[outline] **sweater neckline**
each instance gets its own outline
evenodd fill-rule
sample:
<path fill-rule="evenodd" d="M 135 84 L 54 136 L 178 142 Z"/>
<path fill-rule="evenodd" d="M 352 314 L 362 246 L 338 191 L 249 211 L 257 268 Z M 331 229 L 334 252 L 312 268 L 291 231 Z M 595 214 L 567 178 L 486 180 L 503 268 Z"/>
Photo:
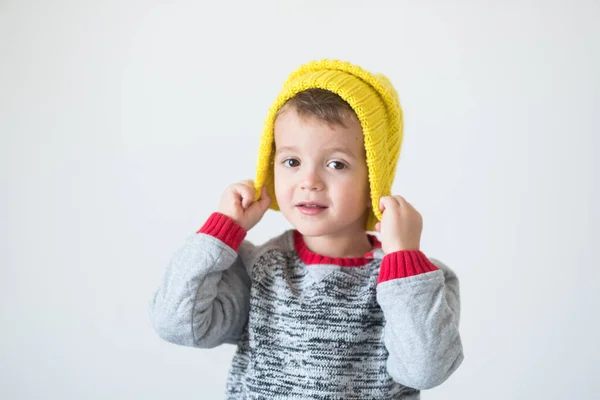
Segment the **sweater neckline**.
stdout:
<path fill-rule="evenodd" d="M 374 250 L 381 248 L 381 244 L 375 235 L 368 234 L 368 238 L 372 246 L 372 250 L 361 257 L 333 257 L 321 255 L 313 252 L 307 247 L 302 235 L 297 230 L 293 230 L 293 236 L 295 249 L 300 259 L 307 265 L 321 264 L 336 265 L 344 267 L 356 267 L 366 265 L 374 259 Z"/>

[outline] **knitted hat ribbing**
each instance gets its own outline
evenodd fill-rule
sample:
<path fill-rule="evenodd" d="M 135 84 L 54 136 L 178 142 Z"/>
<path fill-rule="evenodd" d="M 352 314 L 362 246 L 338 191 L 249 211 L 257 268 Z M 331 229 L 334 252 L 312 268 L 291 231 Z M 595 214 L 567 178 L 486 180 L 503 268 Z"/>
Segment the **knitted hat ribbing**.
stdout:
<path fill-rule="evenodd" d="M 272 200 L 271 209 L 280 210 L 275 197 L 274 184 L 273 161 L 274 122 L 277 112 L 287 101 L 298 93 L 311 88 L 325 89 L 337 94 L 351 106 L 360 121 L 364 137 L 372 206 L 365 228 L 370 231 L 375 230 L 375 225 L 382 215 L 378 205 L 380 197 L 390 195 L 403 137 L 403 119 L 397 93 L 388 79 L 383 74 L 371 74 L 360 67 L 346 62 L 335 60 L 320 60 L 305 64 L 289 75 L 280 93 L 268 112 L 260 142 L 255 184 L 257 200 L 260 195 L 260 190 L 265 184 Z"/>

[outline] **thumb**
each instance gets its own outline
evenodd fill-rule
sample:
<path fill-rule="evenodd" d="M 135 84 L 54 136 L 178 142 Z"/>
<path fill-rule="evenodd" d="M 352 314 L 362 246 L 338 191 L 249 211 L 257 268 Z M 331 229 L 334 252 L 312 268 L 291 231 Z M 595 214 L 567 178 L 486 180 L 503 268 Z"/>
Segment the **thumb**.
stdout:
<path fill-rule="evenodd" d="M 268 193 L 266 186 L 263 186 L 261 190 L 261 194 L 259 200 L 258 200 L 252 204 L 250 208 L 258 210 L 263 213 L 268 209 L 271 203 L 271 199 Z"/>

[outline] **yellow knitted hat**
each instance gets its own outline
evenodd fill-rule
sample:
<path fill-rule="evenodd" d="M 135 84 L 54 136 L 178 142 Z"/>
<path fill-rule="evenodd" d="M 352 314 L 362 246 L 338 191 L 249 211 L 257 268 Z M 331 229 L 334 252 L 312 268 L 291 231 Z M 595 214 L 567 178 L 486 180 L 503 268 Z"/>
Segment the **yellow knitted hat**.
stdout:
<path fill-rule="evenodd" d="M 378 205 L 380 197 L 390 195 L 403 137 L 403 119 L 397 93 L 388 79 L 383 74 L 371 74 L 360 67 L 346 62 L 335 60 L 319 60 L 302 65 L 287 78 L 280 93 L 268 112 L 260 142 L 255 184 L 256 200 L 260 197 L 261 187 L 265 185 L 272 200 L 271 209 L 280 210 L 275 198 L 273 160 L 274 123 L 277 112 L 286 102 L 300 92 L 314 88 L 324 89 L 337 94 L 350 105 L 357 115 L 363 129 L 372 205 L 365 229 L 369 231 L 375 230 L 375 225 L 382 215 Z"/>

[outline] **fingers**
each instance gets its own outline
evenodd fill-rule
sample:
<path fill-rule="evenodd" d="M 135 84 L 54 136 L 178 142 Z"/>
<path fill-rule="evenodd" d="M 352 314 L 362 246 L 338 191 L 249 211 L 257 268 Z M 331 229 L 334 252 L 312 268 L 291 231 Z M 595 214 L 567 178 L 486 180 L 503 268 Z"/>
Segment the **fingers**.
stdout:
<path fill-rule="evenodd" d="M 393 196 L 396 200 L 400 207 L 408 209 L 414 212 L 418 212 L 417 211 L 414 206 L 401 196 Z"/>
<path fill-rule="evenodd" d="M 393 196 L 391 196 L 397 203 L 398 205 L 402 206 L 409 205 L 409 204 L 404 197 L 397 195 Z"/>
<path fill-rule="evenodd" d="M 268 193 L 266 186 L 262 186 L 260 197 L 256 202 L 254 201 L 255 193 L 254 182 L 251 180 L 244 180 L 232 186 L 232 191 L 236 194 L 242 208 L 246 210 L 251 207 L 256 207 L 264 213 L 269 207 L 272 201 Z"/>
<path fill-rule="evenodd" d="M 255 190 L 252 184 L 252 181 L 243 181 L 239 183 L 232 186 L 232 190 L 239 195 L 239 200 L 241 200 L 241 204 L 242 208 L 246 209 L 253 201 Z"/>
<path fill-rule="evenodd" d="M 259 199 L 256 203 L 256 206 L 262 211 L 266 211 L 269 207 L 271 203 L 271 199 L 268 193 L 266 186 L 263 186 L 261 190 L 261 195 Z"/>
<path fill-rule="evenodd" d="M 382 212 L 387 208 L 407 206 L 412 206 L 408 203 L 404 197 L 397 195 L 393 196 L 384 196 L 380 198 L 380 209 Z"/>
<path fill-rule="evenodd" d="M 397 196 L 384 196 L 380 198 L 379 205 L 381 211 L 383 212 L 387 209 L 393 208 L 393 209 L 397 208 L 401 205 L 395 197 Z"/>

